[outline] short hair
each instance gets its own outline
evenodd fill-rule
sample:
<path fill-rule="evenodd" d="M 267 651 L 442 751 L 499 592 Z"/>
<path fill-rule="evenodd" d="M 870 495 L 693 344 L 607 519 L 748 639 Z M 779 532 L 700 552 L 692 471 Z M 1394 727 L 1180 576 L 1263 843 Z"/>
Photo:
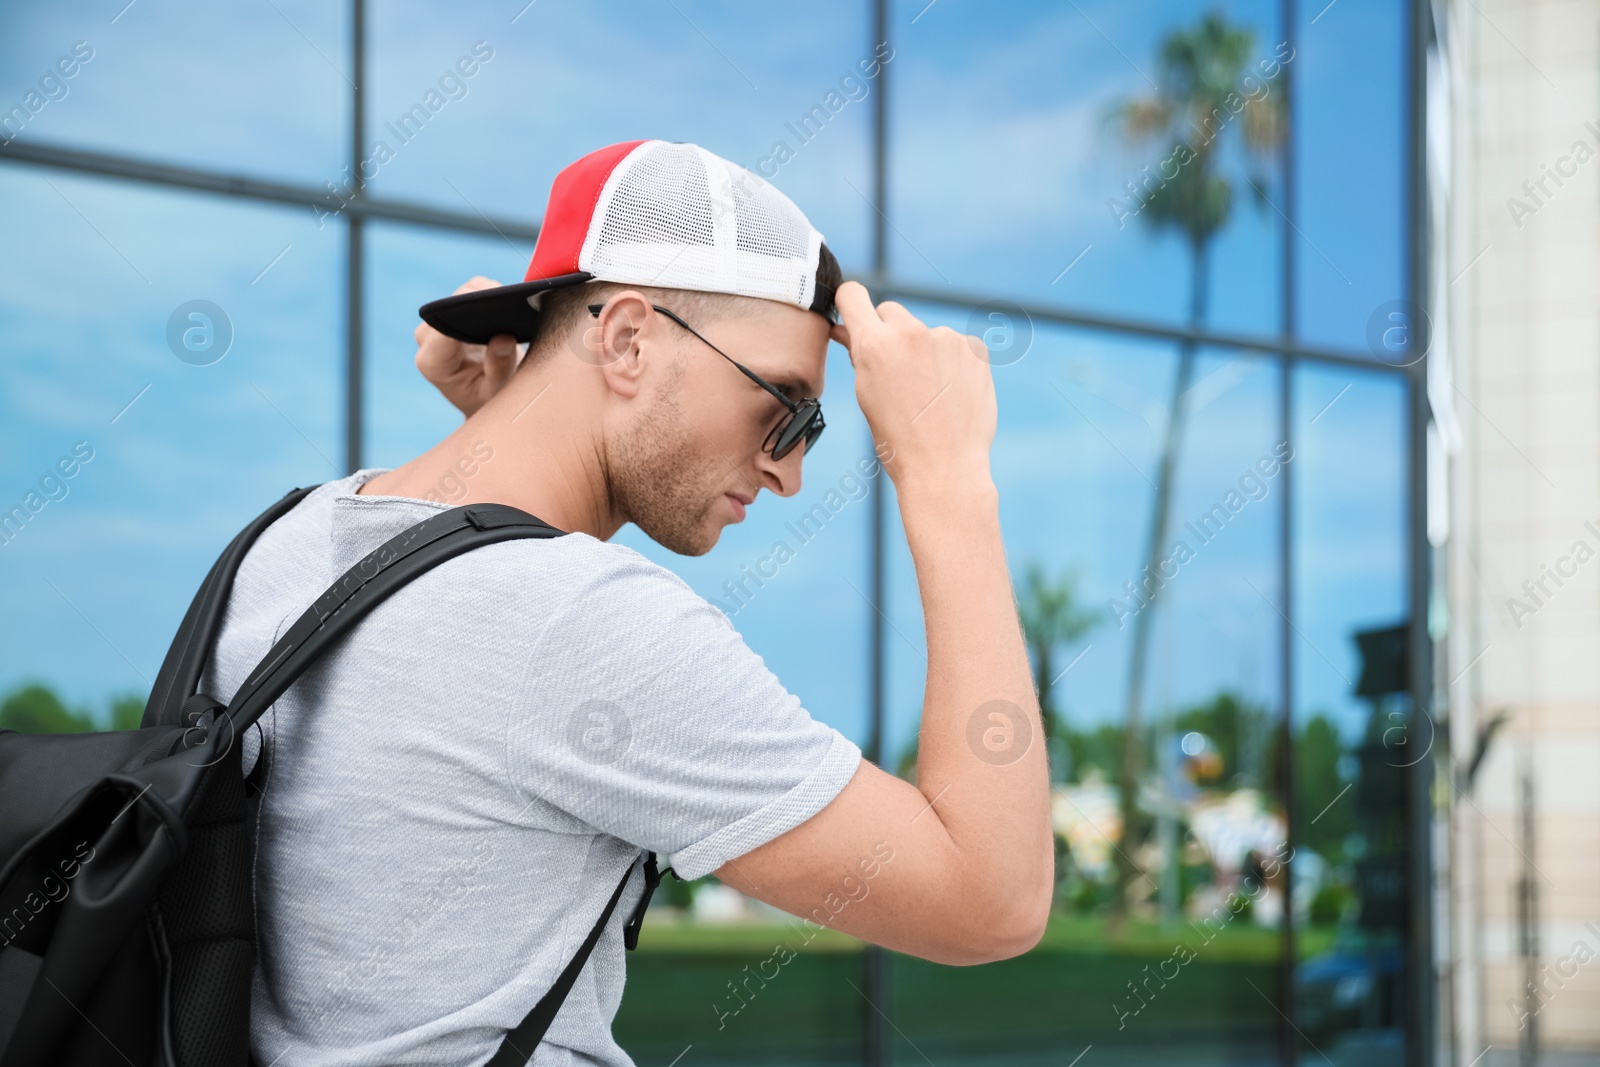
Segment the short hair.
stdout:
<path fill-rule="evenodd" d="M 637 285 L 606 281 L 591 281 L 550 291 L 541 300 L 541 313 L 536 335 L 521 365 L 543 361 L 548 353 L 563 343 L 577 325 L 588 316 L 587 305 L 607 300 L 611 294 L 630 289 L 640 292 L 653 302 L 665 305 L 694 325 L 744 316 L 766 299 L 739 295 Z M 841 269 L 834 253 L 824 244 L 820 247 L 814 298 L 809 308 L 831 320 L 837 317 L 833 297 L 842 280 Z"/>

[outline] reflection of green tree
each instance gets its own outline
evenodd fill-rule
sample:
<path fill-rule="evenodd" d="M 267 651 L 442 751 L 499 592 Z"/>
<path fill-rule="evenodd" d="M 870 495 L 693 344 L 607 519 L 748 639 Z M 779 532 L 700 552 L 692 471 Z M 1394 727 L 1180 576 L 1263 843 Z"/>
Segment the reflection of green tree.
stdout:
<path fill-rule="evenodd" d="M 1282 142 L 1287 122 L 1281 93 L 1268 91 L 1258 96 L 1238 93 L 1254 49 L 1254 32 L 1230 25 L 1219 13 L 1207 13 L 1193 29 L 1173 31 L 1163 38 L 1158 59 L 1158 86 L 1154 94 L 1128 98 L 1113 105 L 1106 116 L 1130 147 L 1151 146 L 1178 165 L 1170 177 L 1158 163 L 1159 183 L 1140 207 L 1137 216 L 1154 230 L 1176 229 L 1187 241 L 1191 261 L 1190 326 L 1197 328 L 1203 324 L 1209 283 L 1207 252 L 1210 242 L 1230 219 L 1234 187 L 1220 172 L 1217 147 L 1236 113 L 1246 160 L 1253 166 L 1271 155 Z M 1125 721 L 1129 735 L 1122 778 L 1121 804 L 1131 846 L 1143 838 L 1142 818 L 1135 801 L 1144 761 L 1141 698 L 1150 623 L 1158 590 L 1147 589 L 1151 603 L 1134 615 Z M 1146 543 L 1144 575 L 1157 575 L 1164 555 L 1175 466 L 1184 422 L 1184 400 L 1193 376 L 1195 345 L 1187 341 L 1181 344 L 1155 486 L 1154 506 Z M 1124 892 L 1134 876 L 1131 859 L 1119 858 L 1119 886 Z M 1264 206 L 1263 179 L 1252 179 L 1258 209 Z M 1243 101 L 1238 109 L 1228 107 L 1228 100 Z M 1119 893 L 1119 916 L 1126 892 Z"/>
<path fill-rule="evenodd" d="M 1317 714 L 1304 724 L 1295 742 L 1297 812 L 1296 838 L 1334 864 L 1343 858 L 1344 843 L 1355 828 L 1356 803 L 1350 793 L 1340 795 L 1348 784 L 1339 773 L 1339 763 L 1344 753 L 1342 743 L 1332 720 L 1324 714 Z"/>
<path fill-rule="evenodd" d="M 1171 725 L 1179 735 L 1193 730 L 1205 735 L 1222 759 L 1222 773 L 1218 780 L 1198 784 L 1211 789 L 1260 788 L 1270 808 L 1281 808 L 1282 784 L 1275 773 L 1282 734 L 1278 721 L 1263 705 L 1249 701 L 1234 692 L 1225 690 L 1176 712 Z M 1342 752 L 1336 731 L 1325 715 L 1312 718 L 1296 736 L 1297 788 L 1302 824 L 1297 830 L 1298 844 L 1310 846 L 1336 864 L 1341 859 L 1341 846 L 1351 827 L 1354 808 L 1336 805 L 1309 835 L 1304 824 L 1344 787 L 1337 768 Z M 1064 728 L 1062 737 L 1071 755 L 1074 782 L 1086 782 L 1096 771 L 1109 778 L 1126 765 L 1127 730 L 1117 724 L 1104 724 L 1088 729 Z M 1180 902 L 1198 885 L 1212 880 L 1209 865 L 1181 868 Z M 1109 892 L 1094 902 L 1115 908 L 1118 897 Z M 1141 742 L 1153 746 L 1155 726 L 1148 726 Z M 1126 830 L 1118 848 L 1130 851 Z"/>
<path fill-rule="evenodd" d="M 104 729 L 132 729 L 138 727 L 145 708 L 146 698 L 131 694 L 114 697 L 110 702 L 109 722 L 105 725 L 87 710 L 69 710 L 52 690 L 41 684 L 30 684 L 15 689 L 0 702 L 0 729 L 9 729 L 24 733 L 61 733 L 86 732 Z"/>
<path fill-rule="evenodd" d="M 1117 769 L 1122 766 L 1127 733 L 1119 726 L 1104 724 L 1089 730 L 1067 730 L 1064 736 L 1068 746 L 1075 780 L 1079 782 L 1084 781 L 1091 770 L 1098 771 L 1108 779 L 1113 778 Z"/>
<path fill-rule="evenodd" d="M 1322 712 L 1303 722 L 1296 731 L 1294 741 L 1297 846 L 1309 847 L 1333 864 L 1341 860 L 1344 841 L 1353 830 L 1355 807 L 1350 795 L 1339 796 L 1347 784 L 1338 767 L 1345 750 L 1332 719 Z M 1177 732 L 1198 731 L 1213 740 L 1225 763 L 1221 784 L 1231 788 L 1250 786 L 1262 787 L 1281 798 L 1283 785 L 1277 773 L 1282 734 L 1277 723 L 1263 706 L 1242 702 L 1236 694 L 1226 692 L 1176 715 L 1174 722 Z"/>
<path fill-rule="evenodd" d="M 1273 728 L 1269 714 L 1263 706 L 1245 703 L 1235 692 L 1221 692 L 1207 702 L 1187 709 L 1173 718 L 1174 729 L 1179 735 L 1192 731 L 1205 735 L 1215 746 L 1222 759 L 1224 767 L 1220 783 L 1231 787 L 1260 786 L 1270 780 L 1263 765 L 1270 755 L 1269 736 Z"/>

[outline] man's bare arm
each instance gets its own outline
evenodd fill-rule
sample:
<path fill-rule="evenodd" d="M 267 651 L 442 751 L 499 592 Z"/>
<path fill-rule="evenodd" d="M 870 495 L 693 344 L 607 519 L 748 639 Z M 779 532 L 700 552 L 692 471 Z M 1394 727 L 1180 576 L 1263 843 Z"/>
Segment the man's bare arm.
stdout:
<path fill-rule="evenodd" d="M 872 307 L 864 287 L 848 282 L 837 293 L 844 326 L 834 335 L 850 348 L 860 402 L 876 440 L 891 447 L 884 469 L 893 477 L 921 594 L 927 632 L 928 664 L 915 787 L 864 761 L 843 791 L 812 819 L 717 870 L 718 878 L 757 899 L 886 947 L 944 963 L 971 964 L 1017 955 L 1038 943 L 1048 914 L 1054 876 L 1047 770 L 1038 703 L 1004 555 L 995 489 L 987 461 L 996 421 L 992 377 L 981 343 L 946 328 L 930 330 L 896 303 Z"/>

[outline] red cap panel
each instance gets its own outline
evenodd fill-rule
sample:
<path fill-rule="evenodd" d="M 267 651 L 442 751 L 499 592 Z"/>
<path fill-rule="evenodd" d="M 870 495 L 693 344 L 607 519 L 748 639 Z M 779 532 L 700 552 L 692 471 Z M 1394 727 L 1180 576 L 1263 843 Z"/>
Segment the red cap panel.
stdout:
<path fill-rule="evenodd" d="M 554 180 L 536 246 L 524 281 L 533 281 L 579 272 L 579 255 L 591 225 L 598 198 L 609 176 L 622 159 L 644 140 L 636 140 L 614 144 L 592 152 L 564 168 Z"/>

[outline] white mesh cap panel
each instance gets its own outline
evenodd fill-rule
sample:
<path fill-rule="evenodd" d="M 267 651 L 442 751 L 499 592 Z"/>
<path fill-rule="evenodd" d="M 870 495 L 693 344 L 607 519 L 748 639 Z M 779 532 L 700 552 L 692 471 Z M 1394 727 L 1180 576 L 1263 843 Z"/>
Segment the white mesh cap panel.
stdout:
<path fill-rule="evenodd" d="M 636 147 L 615 167 L 600 193 L 592 224 L 579 255 L 579 268 L 605 281 L 736 294 L 775 300 L 808 309 L 815 293 L 815 272 L 823 238 L 790 199 L 759 176 L 693 144 L 647 141 Z"/>

